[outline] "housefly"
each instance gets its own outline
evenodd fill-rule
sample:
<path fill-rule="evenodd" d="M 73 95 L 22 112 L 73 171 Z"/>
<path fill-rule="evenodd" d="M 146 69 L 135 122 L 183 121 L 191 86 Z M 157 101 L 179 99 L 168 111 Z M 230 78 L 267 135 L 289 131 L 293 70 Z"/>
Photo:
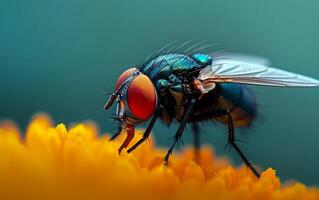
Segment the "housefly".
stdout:
<path fill-rule="evenodd" d="M 195 148 L 199 149 L 199 140 L 198 123 L 209 120 L 215 120 L 224 123 L 228 126 L 228 144 L 235 149 L 245 163 L 258 178 L 259 174 L 242 152 L 236 143 L 234 128 L 249 126 L 255 118 L 257 113 L 256 106 L 256 102 L 253 94 L 247 85 L 254 85 L 280 87 L 315 87 L 319 86 L 319 80 L 314 79 L 309 77 L 255 63 L 233 59 L 215 59 L 211 54 L 197 53 L 188 54 L 180 53 L 169 53 L 153 57 L 139 67 L 132 67 L 121 74 L 116 83 L 115 90 L 110 96 L 104 108 L 108 110 L 115 101 L 117 105 L 116 118 L 120 123 L 117 133 L 111 137 L 111 141 L 118 136 L 123 130 L 127 130 L 127 136 L 124 142 L 119 149 L 119 154 L 123 148 L 127 148 L 134 135 L 134 127 L 137 125 L 150 119 L 149 124 L 140 140 L 126 151 L 131 152 L 147 139 L 157 119 L 160 118 L 164 124 L 170 125 L 174 120 L 180 124 L 173 138 L 173 141 L 163 161 L 167 164 L 170 156 L 175 146 L 182 136 L 186 125 L 193 124 Z"/>

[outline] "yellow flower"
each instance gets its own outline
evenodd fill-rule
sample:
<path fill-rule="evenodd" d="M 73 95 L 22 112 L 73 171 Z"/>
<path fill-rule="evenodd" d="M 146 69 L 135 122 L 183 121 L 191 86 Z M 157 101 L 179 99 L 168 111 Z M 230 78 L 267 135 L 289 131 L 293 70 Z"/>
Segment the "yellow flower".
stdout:
<path fill-rule="evenodd" d="M 35 117 L 30 124 L 26 131 L 25 137 L 21 136 L 15 125 L 11 122 L 3 122 L 0 126 L 0 200 L 23 199 L 138 199 L 179 199 L 183 200 L 190 199 L 285 199 L 319 199 L 319 191 L 315 188 L 308 188 L 300 183 L 295 183 L 288 186 L 282 186 L 273 169 L 270 168 L 263 172 L 260 179 L 256 179 L 252 173 L 245 167 L 235 168 L 224 158 L 216 158 L 210 148 L 206 147 L 201 150 L 201 160 L 199 165 L 192 161 L 193 154 L 192 149 L 187 149 L 173 156 L 169 168 L 162 165 L 162 157 L 166 151 L 154 147 L 153 141 L 144 144 L 131 154 L 127 154 L 124 150 L 120 156 L 117 151 L 120 142 L 108 142 L 109 135 L 99 135 L 96 126 L 92 123 L 77 124 L 68 131 L 63 123 L 53 127 L 49 118 L 43 114 Z M 123 137 L 118 140 L 122 142 Z"/>

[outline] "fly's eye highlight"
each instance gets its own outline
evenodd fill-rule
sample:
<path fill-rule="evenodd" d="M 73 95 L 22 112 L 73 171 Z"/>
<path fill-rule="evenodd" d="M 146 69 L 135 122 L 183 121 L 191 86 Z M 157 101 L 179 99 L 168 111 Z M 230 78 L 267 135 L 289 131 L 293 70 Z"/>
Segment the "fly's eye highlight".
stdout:
<path fill-rule="evenodd" d="M 139 69 L 136 68 L 131 68 L 127 70 L 122 73 L 118 79 L 115 86 L 115 90 L 116 90 L 121 86 L 124 81 L 136 71 Z"/>
<path fill-rule="evenodd" d="M 127 97 L 127 102 L 130 110 L 133 115 L 138 118 L 142 120 L 146 120 L 154 113 L 157 103 L 157 96 L 155 88 L 153 84 L 150 79 L 146 76 L 142 74 L 133 79 L 128 88 Z"/>

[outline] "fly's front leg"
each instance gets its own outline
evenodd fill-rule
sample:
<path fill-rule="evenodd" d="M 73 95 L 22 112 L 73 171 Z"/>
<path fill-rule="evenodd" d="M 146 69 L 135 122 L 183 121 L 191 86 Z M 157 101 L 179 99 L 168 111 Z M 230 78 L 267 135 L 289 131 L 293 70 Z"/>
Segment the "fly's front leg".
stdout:
<path fill-rule="evenodd" d="M 112 136 L 111 137 L 109 140 L 112 141 L 113 140 L 121 134 L 122 130 L 123 130 L 122 125 L 119 125 L 118 128 L 117 132 Z"/>
<path fill-rule="evenodd" d="M 129 149 L 126 151 L 129 153 L 133 151 L 134 150 L 147 139 L 148 139 L 149 135 L 150 135 L 151 131 L 153 128 L 155 123 L 158 116 L 159 110 L 159 105 L 158 105 L 154 114 L 149 125 L 148 126 L 141 139 L 137 142 Z"/>
<path fill-rule="evenodd" d="M 154 114 L 152 118 L 150 123 L 147 128 L 143 134 L 142 138 L 137 142 L 129 149 L 128 148 L 127 152 L 130 153 L 143 143 L 146 139 L 147 140 L 155 124 L 157 118 L 159 114 L 160 106 L 159 100 L 158 98 L 158 103 Z M 158 90 L 160 93 L 164 93 L 166 92 L 165 90 L 170 87 L 171 84 L 166 80 L 164 79 L 159 79 L 156 83 L 157 92 Z"/>

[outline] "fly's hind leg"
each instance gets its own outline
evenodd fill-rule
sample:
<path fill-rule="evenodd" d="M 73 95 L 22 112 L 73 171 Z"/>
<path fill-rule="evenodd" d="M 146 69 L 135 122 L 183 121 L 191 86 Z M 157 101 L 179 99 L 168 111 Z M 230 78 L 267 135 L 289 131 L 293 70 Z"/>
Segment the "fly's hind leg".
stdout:
<path fill-rule="evenodd" d="M 260 176 L 260 175 L 257 171 L 248 160 L 244 154 L 242 152 L 235 142 L 235 140 L 234 127 L 232 118 L 231 114 L 229 110 L 226 110 L 226 113 L 228 117 L 228 142 L 237 152 L 240 156 L 243 161 L 245 162 L 246 166 L 250 168 L 251 170 L 255 175 L 255 176 L 259 178 Z"/>
<path fill-rule="evenodd" d="M 193 138 L 194 154 L 194 160 L 196 163 L 200 163 L 200 135 L 199 128 L 198 124 L 194 123 L 193 122 L 192 128 Z"/>

